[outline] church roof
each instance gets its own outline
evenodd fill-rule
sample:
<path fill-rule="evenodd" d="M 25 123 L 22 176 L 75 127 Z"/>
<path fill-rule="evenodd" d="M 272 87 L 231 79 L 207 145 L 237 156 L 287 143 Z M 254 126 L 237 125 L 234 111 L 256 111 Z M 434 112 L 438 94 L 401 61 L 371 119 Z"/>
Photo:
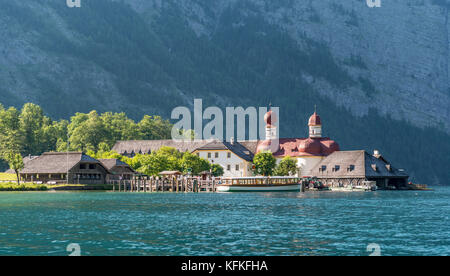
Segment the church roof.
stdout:
<path fill-rule="evenodd" d="M 211 140 L 205 140 L 183 141 L 175 141 L 170 139 L 168 140 L 143 140 L 121 141 L 117 142 L 112 149 L 113 150 L 122 155 L 141 154 L 148 154 L 159 149 L 164 146 L 168 147 L 172 147 L 176 149 L 181 152 L 191 152 L 198 148 L 203 146 L 211 142 Z"/>
<path fill-rule="evenodd" d="M 321 156 L 327 156 L 331 154 L 336 151 L 340 151 L 339 145 L 334 141 L 329 138 L 279 138 L 279 147 L 277 152 L 273 153 L 275 157 L 283 158 L 287 156 L 294 157 Z M 268 149 L 270 145 L 271 141 L 262 141 L 258 143 L 257 152 L 260 152 Z"/>

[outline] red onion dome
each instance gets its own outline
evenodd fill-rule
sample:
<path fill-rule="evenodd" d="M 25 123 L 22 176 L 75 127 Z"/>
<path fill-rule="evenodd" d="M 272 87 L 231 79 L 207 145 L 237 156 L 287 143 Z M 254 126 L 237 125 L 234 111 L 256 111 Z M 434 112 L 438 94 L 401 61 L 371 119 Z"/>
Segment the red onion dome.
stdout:
<path fill-rule="evenodd" d="M 321 125 L 321 120 L 319 115 L 315 112 L 314 113 L 309 119 L 308 125 L 311 126 L 316 126 Z"/>
<path fill-rule="evenodd" d="M 265 123 L 266 122 L 267 127 L 274 127 L 273 124 L 277 121 L 276 114 L 271 110 L 270 110 L 265 114 L 264 119 Z"/>

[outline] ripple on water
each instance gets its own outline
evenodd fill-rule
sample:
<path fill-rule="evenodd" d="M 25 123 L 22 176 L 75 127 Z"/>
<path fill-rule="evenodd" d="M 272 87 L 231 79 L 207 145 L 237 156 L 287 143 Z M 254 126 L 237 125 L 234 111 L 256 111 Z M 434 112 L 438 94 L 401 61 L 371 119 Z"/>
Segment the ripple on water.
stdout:
<path fill-rule="evenodd" d="M 0 255 L 67 255 L 66 248 L 69 243 L 79 243 L 84 255 L 367 255 L 366 248 L 369 243 L 379 243 L 383 255 L 448 255 L 450 251 L 450 227 L 448 221 L 450 193 L 450 188 L 438 188 L 433 192 L 314 193 L 183 194 L 77 193 L 0 193 L 1 222 L 0 227 Z"/>

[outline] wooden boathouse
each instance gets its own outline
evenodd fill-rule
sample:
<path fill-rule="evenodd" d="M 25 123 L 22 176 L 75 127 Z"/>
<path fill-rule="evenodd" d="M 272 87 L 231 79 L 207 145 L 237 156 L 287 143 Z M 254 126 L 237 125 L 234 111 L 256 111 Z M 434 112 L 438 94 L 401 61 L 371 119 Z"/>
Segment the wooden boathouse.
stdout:
<path fill-rule="evenodd" d="M 402 189 L 407 187 L 409 175 L 404 170 L 396 168 L 389 162 L 377 151 L 372 155 L 363 150 L 355 151 L 336 151 L 317 164 L 310 172 L 311 176 L 318 179 L 327 187 L 346 187 L 362 185 L 366 181 L 374 181 L 379 189 Z"/>
<path fill-rule="evenodd" d="M 108 169 L 99 161 L 81 152 L 71 152 L 67 153 L 51 152 L 47 152 L 38 157 L 32 159 L 26 162 L 24 168 L 20 173 L 21 179 L 27 182 L 45 183 L 54 184 L 67 183 L 68 180 L 70 184 L 105 184 L 109 173 Z M 69 174 L 67 179 L 67 173 Z"/>

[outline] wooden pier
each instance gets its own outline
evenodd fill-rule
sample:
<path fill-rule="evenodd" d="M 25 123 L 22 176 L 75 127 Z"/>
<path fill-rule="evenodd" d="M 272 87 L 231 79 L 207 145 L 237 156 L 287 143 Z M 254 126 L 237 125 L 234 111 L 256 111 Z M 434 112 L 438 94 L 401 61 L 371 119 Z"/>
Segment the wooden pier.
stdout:
<path fill-rule="evenodd" d="M 201 192 L 216 192 L 216 186 L 218 181 L 214 179 L 204 180 L 199 180 L 198 178 L 188 177 L 146 177 L 136 176 L 129 180 L 117 180 L 109 181 L 108 185 L 112 185 L 112 190 L 115 192 L 186 192 L 192 192 L 196 193 Z"/>

